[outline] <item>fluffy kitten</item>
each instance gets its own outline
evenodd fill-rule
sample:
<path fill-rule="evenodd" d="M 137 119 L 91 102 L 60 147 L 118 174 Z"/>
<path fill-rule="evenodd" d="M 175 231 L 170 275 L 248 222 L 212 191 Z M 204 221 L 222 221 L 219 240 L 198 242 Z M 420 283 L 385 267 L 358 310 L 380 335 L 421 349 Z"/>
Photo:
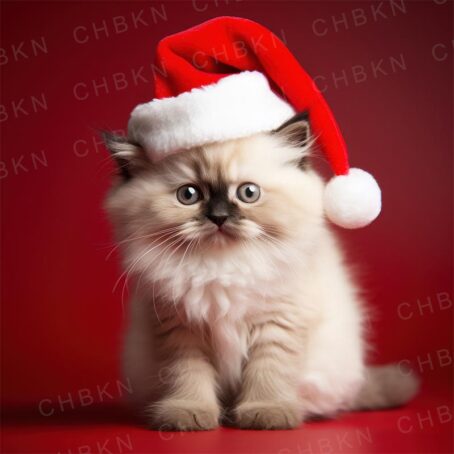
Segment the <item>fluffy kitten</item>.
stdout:
<path fill-rule="evenodd" d="M 274 132 L 210 145 L 176 154 L 156 163 L 150 162 L 141 148 L 121 138 L 109 137 L 107 144 L 121 168 L 121 177 L 108 196 L 107 207 L 123 252 L 126 272 L 133 284 L 130 319 L 125 348 L 124 369 L 133 386 L 137 402 L 146 408 L 152 427 L 163 429 L 202 430 L 216 428 L 222 419 L 242 428 L 267 429 L 293 428 L 310 416 L 331 416 L 342 410 L 389 407 L 404 403 L 416 393 L 417 379 L 394 366 L 366 367 L 362 324 L 363 314 L 361 302 L 334 236 L 324 221 L 322 203 L 324 182 L 307 164 L 311 146 L 307 119 L 299 114 Z"/>

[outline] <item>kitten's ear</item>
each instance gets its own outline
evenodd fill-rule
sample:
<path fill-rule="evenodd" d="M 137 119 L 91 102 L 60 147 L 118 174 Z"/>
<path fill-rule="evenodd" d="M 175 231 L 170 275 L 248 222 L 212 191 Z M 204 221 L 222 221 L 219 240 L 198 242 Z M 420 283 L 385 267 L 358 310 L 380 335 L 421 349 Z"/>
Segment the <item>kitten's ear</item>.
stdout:
<path fill-rule="evenodd" d="M 103 132 L 102 135 L 105 145 L 118 167 L 119 173 L 124 180 L 130 180 L 137 171 L 144 168 L 149 162 L 145 152 L 140 146 L 129 141 L 127 137 L 121 136 L 108 132 Z"/>
<path fill-rule="evenodd" d="M 309 119 L 309 113 L 305 111 L 295 115 L 290 119 L 281 125 L 280 127 L 273 131 L 273 134 L 277 135 L 284 139 L 289 144 L 294 147 L 303 149 L 303 153 L 297 165 L 304 170 L 308 164 L 307 148 L 311 145 L 312 140 Z"/>
<path fill-rule="evenodd" d="M 280 126 L 280 127 L 273 131 L 273 133 L 282 137 L 289 143 L 293 146 L 302 148 L 309 145 L 311 133 L 310 129 L 309 118 L 309 113 L 305 111 L 295 115 L 287 121 Z"/>

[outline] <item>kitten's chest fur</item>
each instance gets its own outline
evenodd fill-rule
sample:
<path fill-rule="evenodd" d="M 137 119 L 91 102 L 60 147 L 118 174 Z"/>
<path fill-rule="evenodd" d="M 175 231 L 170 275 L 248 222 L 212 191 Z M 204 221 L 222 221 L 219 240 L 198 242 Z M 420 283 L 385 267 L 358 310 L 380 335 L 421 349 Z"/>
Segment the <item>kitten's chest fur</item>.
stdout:
<path fill-rule="evenodd" d="M 249 321 L 271 309 L 270 302 L 284 297 L 285 289 L 282 271 L 284 265 L 272 256 L 262 256 L 261 260 L 253 259 L 253 255 L 244 254 L 191 258 L 178 268 L 178 273 L 169 274 L 162 288 L 170 301 L 174 301 L 184 313 L 187 323 L 206 327 L 209 333 L 210 347 L 221 376 L 228 384 L 233 384 L 240 378 L 242 362 L 247 356 L 249 340 Z"/>

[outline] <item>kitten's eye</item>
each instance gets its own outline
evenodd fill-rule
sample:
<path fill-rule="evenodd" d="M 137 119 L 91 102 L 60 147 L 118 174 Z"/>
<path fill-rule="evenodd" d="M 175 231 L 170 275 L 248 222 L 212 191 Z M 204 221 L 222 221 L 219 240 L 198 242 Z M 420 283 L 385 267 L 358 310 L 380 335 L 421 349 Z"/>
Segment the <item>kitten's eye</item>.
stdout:
<path fill-rule="evenodd" d="M 253 203 L 257 201 L 260 197 L 260 187 L 253 183 L 245 183 L 238 187 L 237 192 L 237 197 L 242 201 L 246 203 Z"/>
<path fill-rule="evenodd" d="M 191 205 L 197 203 L 201 198 L 201 193 L 199 189 L 195 186 L 191 185 L 185 185 L 180 187 L 177 191 L 176 195 L 179 202 L 185 205 Z"/>

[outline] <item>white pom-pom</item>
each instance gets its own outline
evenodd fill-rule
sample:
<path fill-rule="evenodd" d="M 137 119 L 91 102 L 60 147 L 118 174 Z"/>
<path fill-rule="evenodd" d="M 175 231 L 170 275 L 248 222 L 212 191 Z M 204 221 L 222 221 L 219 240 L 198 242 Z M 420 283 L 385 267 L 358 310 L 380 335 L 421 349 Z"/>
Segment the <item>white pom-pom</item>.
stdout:
<path fill-rule="evenodd" d="M 376 181 L 372 175 L 360 169 L 352 168 L 347 175 L 336 176 L 329 181 L 325 189 L 324 198 L 324 206 L 325 212 L 330 221 L 342 227 L 351 229 L 363 227 L 372 222 L 379 214 L 381 210 L 381 191 Z"/>

